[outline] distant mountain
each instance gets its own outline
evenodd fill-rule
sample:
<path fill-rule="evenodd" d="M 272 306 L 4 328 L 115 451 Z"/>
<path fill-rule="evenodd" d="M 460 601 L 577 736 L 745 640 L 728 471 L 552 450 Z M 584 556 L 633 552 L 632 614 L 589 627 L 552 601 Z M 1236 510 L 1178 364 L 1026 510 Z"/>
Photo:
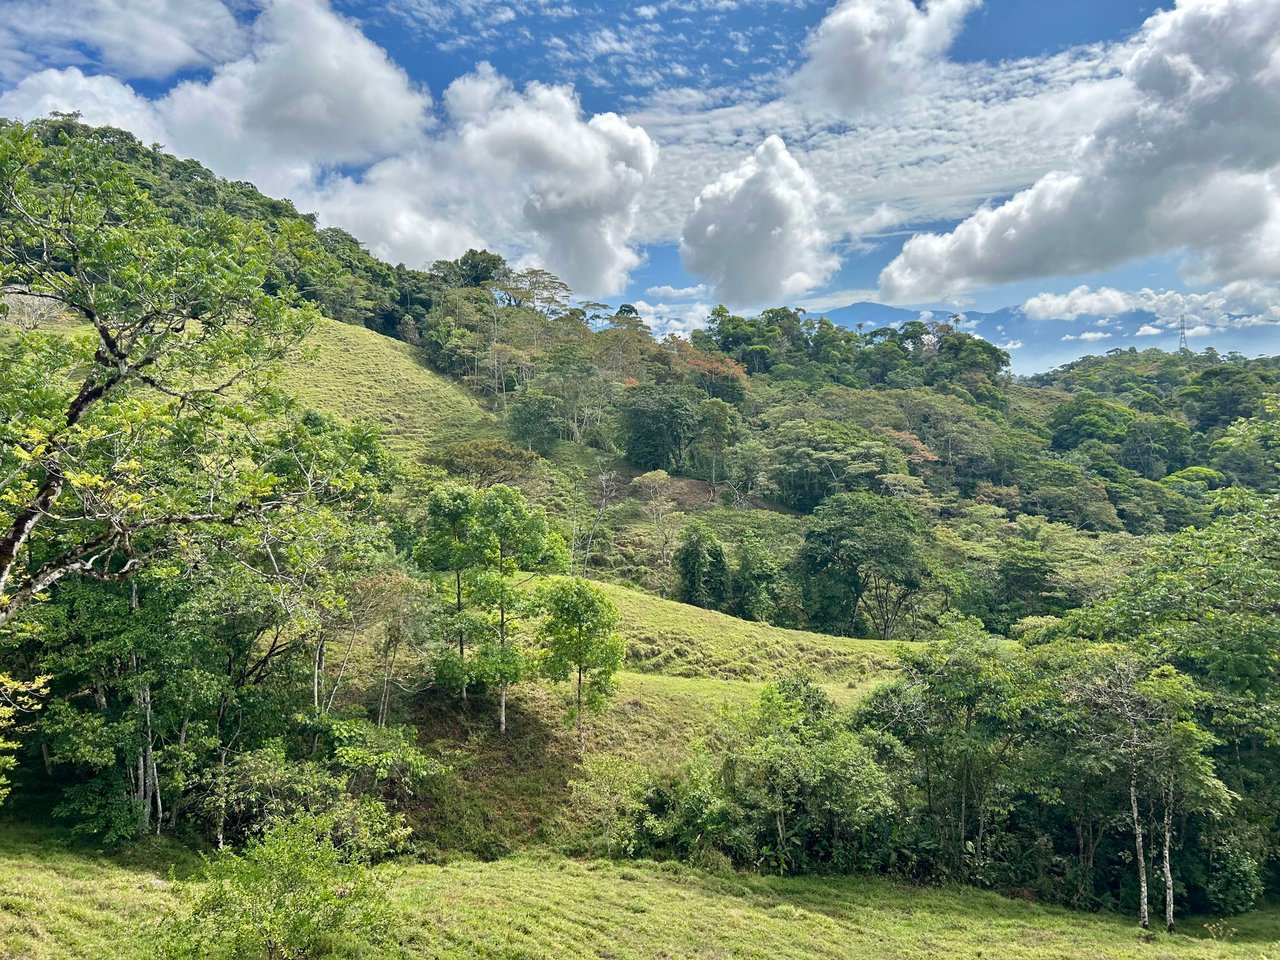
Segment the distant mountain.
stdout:
<path fill-rule="evenodd" d="M 1010 353 L 1014 372 L 1021 374 L 1039 373 L 1089 354 L 1100 354 L 1116 348 L 1145 350 L 1153 347 L 1172 351 L 1178 349 L 1179 331 L 1166 320 L 1146 311 L 1133 311 L 1112 316 L 1081 316 L 1074 319 L 1028 319 L 1021 307 L 1013 306 L 990 312 L 954 311 L 960 317 L 959 328 L 995 343 Z M 1237 351 L 1248 356 L 1280 354 L 1280 328 L 1273 326 L 1218 327 L 1207 333 L 1202 327 L 1189 341 L 1190 348 L 1198 352 L 1210 346 L 1222 353 Z M 867 330 L 921 318 L 944 320 L 954 314 L 944 311 L 918 311 L 865 301 L 824 311 L 813 311 L 849 329 L 861 324 Z"/>

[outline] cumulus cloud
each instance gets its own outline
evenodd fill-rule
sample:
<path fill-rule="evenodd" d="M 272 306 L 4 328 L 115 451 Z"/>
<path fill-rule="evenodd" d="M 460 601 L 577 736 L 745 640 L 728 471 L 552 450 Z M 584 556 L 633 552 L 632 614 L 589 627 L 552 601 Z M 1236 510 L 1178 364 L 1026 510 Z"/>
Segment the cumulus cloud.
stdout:
<path fill-rule="evenodd" d="M 1023 313 L 1032 320 L 1057 319 L 1073 320 L 1080 316 L 1109 316 L 1134 309 L 1132 295 L 1107 287 L 1096 290 L 1082 284 L 1066 294 L 1042 293 L 1028 300 L 1023 306 Z"/>
<path fill-rule="evenodd" d="M 981 4 L 982 0 L 928 0 L 921 8 L 912 0 L 842 0 L 832 8 L 807 39 L 805 49 L 807 60 L 792 80 L 792 89 L 802 97 L 847 113 L 860 113 L 875 107 L 910 89 L 945 53 L 958 35 L 966 15 Z"/>
<path fill-rule="evenodd" d="M 183 69 L 206 67 L 240 55 L 247 45 L 244 31 L 226 4 L 217 0 L 11 0 L 4 4 L 4 14 L 0 22 L 0 75 L 16 79 L 51 64 L 100 65 L 125 78 L 163 78 Z"/>
<path fill-rule="evenodd" d="M 158 140 L 180 155 L 197 157 L 225 177 L 250 179 L 269 192 L 289 192 L 305 185 L 330 166 L 366 162 L 407 147 L 421 138 L 431 100 L 353 21 L 335 14 L 323 0 L 269 0 L 250 28 L 251 50 L 242 57 L 220 64 L 208 78 L 183 81 L 152 102 L 113 76 L 87 76 L 75 66 L 31 74 L 0 98 L 0 112 L 29 119 L 54 110 L 80 110 L 87 122 L 120 125 L 149 140 Z"/>
<path fill-rule="evenodd" d="M 662 337 L 671 334 L 686 336 L 693 330 L 704 327 L 711 310 L 710 304 L 702 302 L 687 304 L 670 304 L 663 302 L 653 303 L 643 300 L 637 300 L 634 304 L 641 319 L 657 336 Z"/>
<path fill-rule="evenodd" d="M 0 113 L 32 119 L 55 110 L 80 110 L 88 123 L 120 125 L 181 155 L 195 156 L 222 176 L 250 180 L 267 192 L 287 195 L 303 208 L 316 210 L 324 223 L 346 227 L 388 260 L 419 264 L 481 246 L 496 248 L 522 263 L 546 266 L 584 293 L 603 296 L 620 292 L 640 257 L 632 242 L 640 189 L 656 164 L 657 147 L 642 128 L 611 112 L 586 117 L 572 87 L 534 83 L 519 91 L 487 63 L 453 82 L 444 93 L 441 114 L 432 113 L 432 99 L 348 18 L 336 14 L 323 0 L 269 0 L 250 28 L 250 48 L 244 55 L 217 66 L 206 78 L 185 80 L 152 101 L 115 77 L 87 75 L 75 66 L 32 73 L 0 97 Z"/>
<path fill-rule="evenodd" d="M 1111 338 L 1112 334 L 1108 332 L 1096 331 L 1086 331 L 1080 334 L 1072 334 L 1064 335 L 1061 339 L 1064 341 L 1075 341 L 1094 342 Z"/>
<path fill-rule="evenodd" d="M 1178 325 L 1184 318 L 1197 326 L 1216 327 L 1246 327 L 1280 323 L 1280 284 L 1252 281 L 1237 281 L 1207 292 L 1192 293 L 1144 288 L 1137 291 L 1122 291 L 1108 287 L 1095 289 L 1082 285 L 1066 294 L 1040 294 L 1026 301 L 1022 310 L 1029 319 L 1039 321 L 1052 319 L 1073 320 L 1083 317 L 1139 312 L 1152 314 L 1168 326 Z M 1135 335 L 1146 336 L 1164 332 L 1160 327 L 1146 323 Z"/>
<path fill-rule="evenodd" d="M 361 176 L 333 179 L 314 195 L 323 218 L 367 228 L 376 249 L 385 256 L 410 262 L 456 256 L 486 239 L 510 254 L 547 267 L 582 292 L 601 296 L 620 292 L 640 257 L 631 243 L 640 189 L 657 161 L 657 147 L 643 129 L 610 112 L 586 118 L 574 91 L 568 86 L 533 83 L 520 91 L 486 63 L 455 81 L 443 94 L 448 123 L 418 150 L 376 163 Z M 391 217 L 390 230 L 377 228 L 384 215 Z"/>
<path fill-rule="evenodd" d="M 153 104 L 137 94 L 132 88 L 112 77 L 101 75 L 88 76 L 75 66 L 62 69 L 45 69 L 25 77 L 17 86 L 0 95 L 0 115 L 29 119 L 40 117 L 56 111 L 79 111 L 87 123 L 113 126 L 130 131 L 146 143 L 164 141 L 168 137 L 163 120 Z"/>
<path fill-rule="evenodd" d="M 1184 268 L 1195 279 L 1260 279 L 1280 276 L 1280 5 L 1271 0 L 1182 0 L 1176 8 L 1150 17 L 1133 43 L 1122 71 L 1127 87 L 1123 108 L 1104 117 L 1079 148 L 1069 168 L 1051 172 L 1003 204 L 981 209 L 949 233 L 914 236 L 880 275 L 881 292 L 892 302 L 928 300 L 978 286 L 1047 275 L 1089 272 L 1148 255 L 1185 248 L 1190 252 Z"/>
<path fill-rule="evenodd" d="M 755 304 L 799 295 L 826 281 L 840 264 L 830 249 L 830 237 L 822 222 L 832 203 L 777 136 L 770 136 L 739 166 L 702 189 L 682 230 L 680 247 L 684 268 L 711 281 L 720 297 L 737 304 Z"/>
<path fill-rule="evenodd" d="M 221 65 L 209 79 L 179 83 L 158 105 L 176 149 L 197 155 L 219 170 L 254 178 L 258 183 L 287 185 L 277 171 L 283 166 L 291 176 L 332 165 L 364 163 L 412 145 L 421 135 L 431 100 L 385 52 L 365 36 L 355 22 L 333 12 L 323 0 L 271 0 L 253 24 L 253 51 L 246 57 Z"/>

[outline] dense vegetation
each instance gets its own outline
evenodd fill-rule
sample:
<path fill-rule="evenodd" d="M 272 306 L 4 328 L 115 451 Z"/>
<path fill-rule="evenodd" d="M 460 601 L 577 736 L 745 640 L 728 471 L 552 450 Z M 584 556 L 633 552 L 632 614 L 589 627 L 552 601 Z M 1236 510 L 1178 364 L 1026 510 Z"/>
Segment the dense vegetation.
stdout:
<path fill-rule="evenodd" d="M 1275 484 L 1277 362 L 1213 354 L 1113 351 L 1026 381 L 1013 378 L 1001 350 L 944 322 L 852 331 L 783 307 L 742 319 L 719 307 L 693 337 L 655 339 L 632 307 L 577 302 L 556 278 L 479 250 L 420 270 L 380 263 L 348 235 L 119 132 L 61 118 L 0 128 L 0 508 L 0 798 L 11 813 L 126 851 L 150 833 L 217 854 L 181 886 L 156 949 L 181 956 L 309 956 L 439 942 L 465 952 L 469 936 L 403 925 L 382 862 L 553 846 L 561 854 L 693 863 L 708 902 L 730 894 L 804 899 L 850 889 L 827 879 L 778 888 L 752 874 L 873 874 L 916 883 L 963 883 L 1086 911 L 1158 912 L 1171 933 L 1179 914 L 1242 915 L 1280 891 L 1279 501 Z"/>

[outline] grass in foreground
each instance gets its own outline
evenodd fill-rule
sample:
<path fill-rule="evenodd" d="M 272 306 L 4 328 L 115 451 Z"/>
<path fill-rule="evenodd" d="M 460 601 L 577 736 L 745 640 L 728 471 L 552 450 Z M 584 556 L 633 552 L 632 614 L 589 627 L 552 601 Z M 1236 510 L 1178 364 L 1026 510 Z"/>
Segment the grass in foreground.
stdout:
<path fill-rule="evenodd" d="M 366 957 L 533 959 L 595 956 L 617 960 L 769 957 L 778 960 L 841 958 L 848 960 L 922 960 L 939 957 L 1015 960 L 1264 960 L 1280 956 L 1280 910 L 1272 909 L 1230 921 L 1239 932 L 1227 943 L 1202 939 L 1199 922 L 1187 920 L 1185 935 L 1154 934 L 1145 943 L 1132 923 L 1121 918 L 1070 913 L 970 890 L 913 888 L 867 878 L 786 879 L 713 874 L 673 864 L 580 862 L 549 855 L 524 855 L 491 863 L 471 862 L 385 867 L 399 919 L 395 946 L 384 946 Z M 134 960 L 147 957 L 152 931 L 172 899 L 164 859 L 177 857 L 181 871 L 191 859 L 170 845 L 143 846 L 141 855 L 108 857 L 70 847 L 49 831 L 5 826 L 0 831 L 0 958 L 8 960 L 76 960 L 105 957 Z"/>

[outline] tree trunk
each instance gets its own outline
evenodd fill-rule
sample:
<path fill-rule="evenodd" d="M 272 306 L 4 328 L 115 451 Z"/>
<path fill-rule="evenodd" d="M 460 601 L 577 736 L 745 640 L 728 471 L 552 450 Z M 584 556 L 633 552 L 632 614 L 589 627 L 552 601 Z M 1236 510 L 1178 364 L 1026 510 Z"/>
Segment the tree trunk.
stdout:
<path fill-rule="evenodd" d="M 581 666 L 578 666 L 576 701 L 576 712 L 577 730 L 580 756 L 585 754 L 585 733 L 583 717 L 583 699 L 582 695 L 583 679 L 583 671 Z"/>
<path fill-rule="evenodd" d="M 465 708 L 467 702 L 467 680 L 465 672 L 465 634 L 461 621 L 461 613 L 463 609 L 463 604 L 461 578 L 461 569 L 455 571 L 455 587 L 456 591 L 455 612 L 458 618 L 458 649 L 460 661 L 461 683 L 461 698 Z"/>
<path fill-rule="evenodd" d="M 507 630 L 505 602 L 499 601 L 499 641 L 504 653 L 504 672 L 505 670 L 505 654 L 507 643 Z M 500 685 L 500 734 L 506 734 L 506 711 L 507 685 L 505 678 Z M 500 555 L 499 568 L 504 569 L 505 557 Z"/>
<path fill-rule="evenodd" d="M 1163 826 L 1162 849 L 1162 857 L 1163 875 L 1165 886 L 1165 919 L 1167 931 L 1171 935 L 1174 931 L 1174 891 L 1171 864 L 1171 843 L 1173 792 L 1172 783 L 1166 786 Z"/>
<path fill-rule="evenodd" d="M 325 660 L 325 640 L 323 630 L 317 634 L 316 649 L 313 664 L 313 706 L 318 716 L 321 708 L 321 678 L 323 673 Z"/>
<path fill-rule="evenodd" d="M 227 752 L 228 747 L 223 746 L 220 753 L 219 794 L 219 803 L 216 836 L 217 849 L 221 852 L 225 847 L 225 827 L 227 811 L 227 784 L 226 780 Z"/>
<path fill-rule="evenodd" d="M 169 810 L 168 819 L 168 824 L 171 831 L 176 828 L 178 817 L 178 811 L 182 797 L 180 791 L 174 798 Z M 188 737 L 189 719 L 185 717 L 180 728 L 177 743 L 180 751 L 185 745 Z"/>
<path fill-rule="evenodd" d="M 1131 771 L 1130 789 L 1131 811 L 1134 832 L 1136 856 L 1139 876 L 1140 909 L 1140 925 L 1142 929 L 1149 929 L 1148 886 L 1143 831 L 1138 805 L 1137 772 L 1136 768 Z"/>

